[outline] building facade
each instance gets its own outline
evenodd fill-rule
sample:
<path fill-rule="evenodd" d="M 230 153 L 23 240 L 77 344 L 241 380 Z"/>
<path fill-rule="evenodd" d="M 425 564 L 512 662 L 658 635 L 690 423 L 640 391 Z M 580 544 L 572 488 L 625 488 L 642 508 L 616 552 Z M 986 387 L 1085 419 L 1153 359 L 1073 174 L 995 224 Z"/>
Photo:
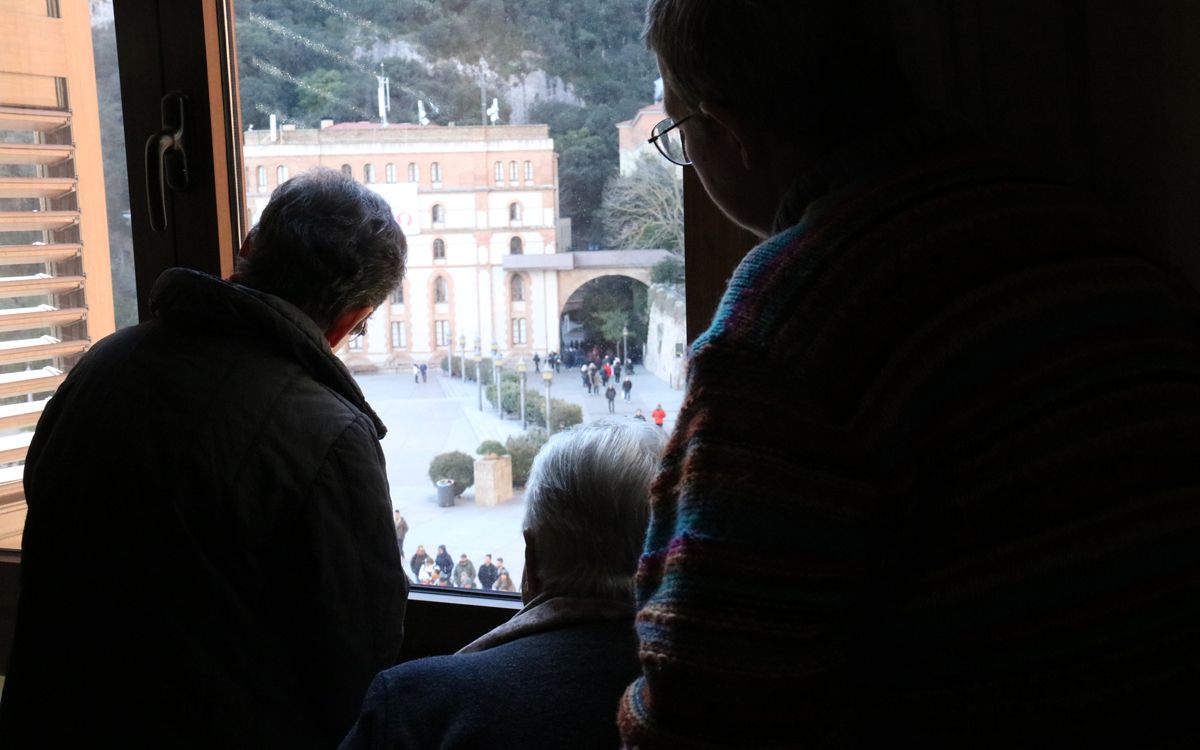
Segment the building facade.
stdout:
<path fill-rule="evenodd" d="M 19 547 L 26 511 L 22 478 L 24 459 L 40 413 L 74 361 L 96 340 L 115 330 L 98 98 L 88 3 L 14 0 L 0 3 L 0 157 L 0 547 Z"/>
<path fill-rule="evenodd" d="M 289 177 L 318 166 L 341 170 L 387 199 L 408 240 L 408 261 L 402 286 L 369 318 L 366 336 L 349 341 L 339 353 L 352 369 L 402 368 L 418 362 L 436 365 L 452 351 L 527 358 L 559 348 L 559 308 L 557 271 L 552 264 L 505 264 L 506 257 L 554 255 L 557 251 L 557 162 L 546 125 L 472 126 L 418 126 L 410 124 L 324 123 L 317 129 L 276 128 L 245 132 L 244 155 L 250 221 L 255 223 L 275 187 Z"/>

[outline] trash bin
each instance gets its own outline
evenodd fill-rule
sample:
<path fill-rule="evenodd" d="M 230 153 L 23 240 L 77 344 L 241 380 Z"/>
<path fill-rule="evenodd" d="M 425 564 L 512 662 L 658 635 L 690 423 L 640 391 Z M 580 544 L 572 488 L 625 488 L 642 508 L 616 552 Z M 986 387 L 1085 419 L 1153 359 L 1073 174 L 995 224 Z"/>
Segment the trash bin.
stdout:
<path fill-rule="evenodd" d="M 436 482 L 438 503 L 439 507 L 453 507 L 455 503 L 455 492 L 454 481 L 449 479 L 441 479 Z"/>

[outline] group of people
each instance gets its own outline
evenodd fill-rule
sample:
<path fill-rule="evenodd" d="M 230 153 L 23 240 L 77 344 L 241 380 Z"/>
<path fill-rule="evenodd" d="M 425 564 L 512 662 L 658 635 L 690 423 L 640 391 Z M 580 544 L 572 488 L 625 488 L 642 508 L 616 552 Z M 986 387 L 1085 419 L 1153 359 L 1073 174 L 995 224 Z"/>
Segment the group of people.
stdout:
<path fill-rule="evenodd" d="M 465 553 L 461 554 L 458 561 L 454 561 L 444 545 L 438 545 L 436 557 L 428 555 L 423 545 L 419 545 L 408 562 L 413 581 L 421 585 L 514 592 L 517 588 L 501 556 L 493 563 L 491 554 L 485 554 L 478 569 Z"/>
<path fill-rule="evenodd" d="M 646 37 L 663 75 L 665 119 L 651 139 L 668 160 L 693 167 L 700 184 L 723 213 L 761 239 L 734 273 L 710 327 L 692 345 L 686 396 L 670 436 L 638 420 L 602 420 L 554 435 L 535 458 L 525 496 L 522 611 L 454 654 L 398 663 L 409 584 L 392 526 L 380 422 L 334 351 L 397 286 L 407 245 L 384 199 L 336 171 L 312 170 L 279 186 L 243 246 L 237 271 L 228 281 L 180 268 L 164 272 L 150 296 L 153 319 L 97 342 L 68 375 L 39 422 L 25 465 L 28 510 L 15 638 L 0 711 L 0 743 L 10 748 L 102 745 L 173 747 L 641 747 L 1194 747 L 1199 741 L 1189 698 L 1200 688 L 1200 513 L 1200 296 L 1172 272 L 1140 258 L 1085 195 L 997 152 L 958 118 L 918 108 L 895 61 L 890 6 L 882 0 L 648 0 Z M 415 574 L 473 583 L 480 574 L 442 547 Z M 746 584 L 785 560 L 789 571 L 766 586 Z M 507 686 L 484 701 L 467 700 L 482 682 Z M 94 487 L 121 489 L 97 512 Z M 96 690 L 97 679 L 118 675 L 122 689 Z"/>

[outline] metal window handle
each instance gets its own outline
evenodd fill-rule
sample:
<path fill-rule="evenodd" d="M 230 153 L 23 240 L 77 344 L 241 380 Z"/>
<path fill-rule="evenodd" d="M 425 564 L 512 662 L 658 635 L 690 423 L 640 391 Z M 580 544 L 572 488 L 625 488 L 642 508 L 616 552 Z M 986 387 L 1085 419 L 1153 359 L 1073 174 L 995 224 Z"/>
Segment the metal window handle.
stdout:
<path fill-rule="evenodd" d="M 145 171 L 147 196 L 151 230 L 158 232 L 164 231 L 168 223 L 167 188 L 176 191 L 186 191 L 191 184 L 185 147 L 186 96 L 179 92 L 172 92 L 161 98 L 161 129 L 147 140 L 145 147 Z"/>

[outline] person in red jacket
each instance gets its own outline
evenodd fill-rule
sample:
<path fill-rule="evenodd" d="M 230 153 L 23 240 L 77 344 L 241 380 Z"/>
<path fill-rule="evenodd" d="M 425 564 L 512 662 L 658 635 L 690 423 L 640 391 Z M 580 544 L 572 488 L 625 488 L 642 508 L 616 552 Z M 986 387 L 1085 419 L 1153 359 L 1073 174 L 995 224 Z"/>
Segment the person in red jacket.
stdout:
<path fill-rule="evenodd" d="M 657 427 L 662 428 L 666 415 L 661 403 L 656 406 L 655 410 L 651 412 L 651 416 Z"/>

